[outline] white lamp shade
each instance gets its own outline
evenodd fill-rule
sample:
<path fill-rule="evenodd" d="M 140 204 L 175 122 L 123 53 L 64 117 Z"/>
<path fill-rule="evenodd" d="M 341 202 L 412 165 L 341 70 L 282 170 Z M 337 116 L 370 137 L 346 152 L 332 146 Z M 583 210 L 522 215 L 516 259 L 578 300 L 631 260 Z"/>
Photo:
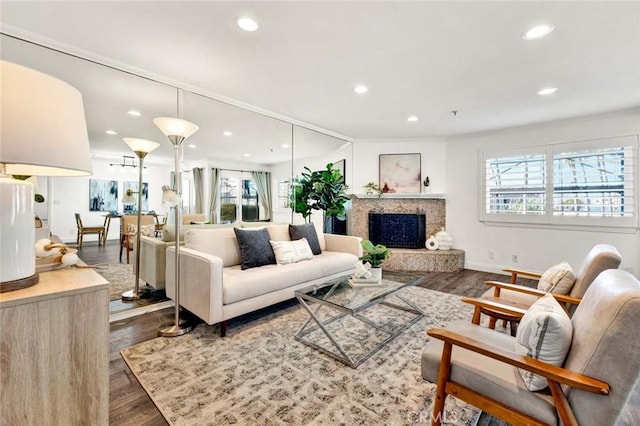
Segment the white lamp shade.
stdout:
<path fill-rule="evenodd" d="M 167 136 L 177 136 L 186 139 L 198 130 L 199 126 L 191 122 L 177 118 L 165 117 L 158 117 L 153 120 L 154 124 Z"/>
<path fill-rule="evenodd" d="M 5 164 L 7 174 L 51 176 L 77 176 L 90 175 L 92 171 L 88 136 L 82 98 L 79 91 L 61 80 L 31 69 L 1 60 L 1 91 L 0 162 Z"/>
<path fill-rule="evenodd" d="M 138 152 L 149 153 L 151 152 L 160 146 L 160 144 L 156 142 L 144 139 L 134 138 L 130 138 L 126 137 L 128 138 L 123 138 L 123 140 L 134 152 Z"/>

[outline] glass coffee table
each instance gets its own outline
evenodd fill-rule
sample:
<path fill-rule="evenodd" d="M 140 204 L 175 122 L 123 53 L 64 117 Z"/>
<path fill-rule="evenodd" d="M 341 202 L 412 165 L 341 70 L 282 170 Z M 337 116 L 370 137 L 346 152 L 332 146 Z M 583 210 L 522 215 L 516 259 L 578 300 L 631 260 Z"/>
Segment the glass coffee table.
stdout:
<path fill-rule="evenodd" d="M 353 368 L 361 364 L 419 320 L 424 314 L 418 307 L 400 293 L 403 289 L 420 283 L 423 278 L 405 273 L 385 271 L 380 285 L 352 287 L 347 276 L 305 288 L 294 292 L 296 298 L 308 313 L 309 317 L 295 335 L 295 339 Z"/>

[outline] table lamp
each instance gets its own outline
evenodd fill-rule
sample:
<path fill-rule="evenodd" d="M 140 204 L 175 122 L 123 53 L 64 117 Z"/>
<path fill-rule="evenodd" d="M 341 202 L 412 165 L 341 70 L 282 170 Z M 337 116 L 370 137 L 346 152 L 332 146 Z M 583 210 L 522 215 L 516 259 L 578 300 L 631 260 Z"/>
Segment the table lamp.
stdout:
<path fill-rule="evenodd" d="M 135 276 L 134 289 L 124 292 L 121 297 L 125 301 L 135 301 L 149 294 L 146 292 L 142 292 L 139 287 L 140 269 L 140 251 L 141 221 L 143 177 L 143 162 L 148 153 L 149 153 L 161 145 L 157 142 L 136 138 L 123 138 L 123 141 L 132 149 L 139 159 L 138 191 L 127 191 L 123 200 L 123 205 L 132 202 L 133 194 L 137 194 L 137 219 L 135 261 Z M 128 232 L 128 230 L 123 231 Z"/>
<path fill-rule="evenodd" d="M 38 283 L 35 261 L 35 236 L 34 189 L 31 183 L 14 179 L 11 175 L 52 176 L 84 176 L 92 174 L 88 135 L 81 93 L 65 82 L 35 70 L 6 61 L 0 61 L 1 77 L 0 108 L 0 206 L 0 292 L 15 290 Z"/>

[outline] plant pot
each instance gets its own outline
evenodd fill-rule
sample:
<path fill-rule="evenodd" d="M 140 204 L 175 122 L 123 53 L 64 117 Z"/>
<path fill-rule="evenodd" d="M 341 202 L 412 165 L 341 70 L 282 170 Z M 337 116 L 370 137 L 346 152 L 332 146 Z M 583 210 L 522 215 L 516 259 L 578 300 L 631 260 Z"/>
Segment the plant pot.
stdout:
<path fill-rule="evenodd" d="M 382 268 L 380 267 L 373 267 L 369 269 L 369 271 L 371 274 L 371 278 L 374 279 L 381 280 L 382 278 Z"/>

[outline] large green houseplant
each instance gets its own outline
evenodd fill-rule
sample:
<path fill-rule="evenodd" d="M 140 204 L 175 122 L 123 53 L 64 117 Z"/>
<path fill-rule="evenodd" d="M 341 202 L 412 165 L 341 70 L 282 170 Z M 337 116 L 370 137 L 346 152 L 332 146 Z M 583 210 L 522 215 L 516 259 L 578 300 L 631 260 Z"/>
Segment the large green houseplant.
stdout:
<path fill-rule="evenodd" d="M 311 171 L 308 167 L 304 167 L 301 177 L 294 179 L 292 189 L 291 202 L 290 207 L 297 213 L 301 214 L 306 222 L 309 222 L 313 210 L 319 210 L 324 211 L 326 217 L 330 217 L 334 216 L 344 221 L 346 212 L 345 205 L 350 198 L 344 191 L 348 188 L 344 183 L 344 178 L 339 170 L 333 168 L 333 163 L 328 163 L 325 170 L 315 171 Z"/>

